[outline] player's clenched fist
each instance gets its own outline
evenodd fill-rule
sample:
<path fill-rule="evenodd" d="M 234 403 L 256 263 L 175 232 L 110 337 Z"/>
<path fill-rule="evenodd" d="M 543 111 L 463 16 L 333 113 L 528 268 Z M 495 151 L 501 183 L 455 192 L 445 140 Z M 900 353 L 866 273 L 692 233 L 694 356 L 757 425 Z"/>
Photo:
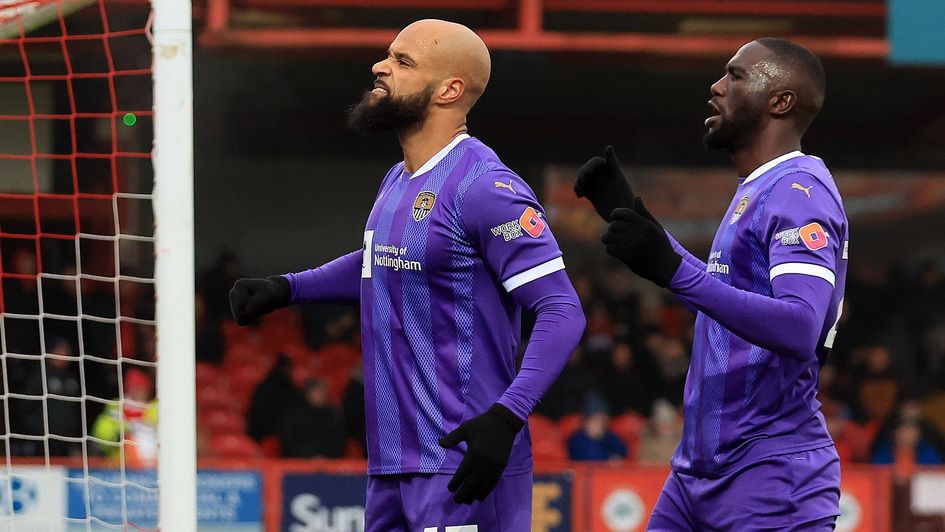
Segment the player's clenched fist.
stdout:
<path fill-rule="evenodd" d="M 682 259 L 680 255 L 676 253 L 663 228 L 644 206 L 642 201 L 639 197 L 635 200 L 633 209 L 623 208 L 615 209 L 611 216 L 612 220 L 601 239 L 610 255 L 622 261 L 636 274 L 653 282 L 662 287 L 667 287 L 678 269 Z"/>
<path fill-rule="evenodd" d="M 239 325 L 248 325 L 258 318 L 266 314 L 289 304 L 291 296 L 291 290 L 288 282 L 283 276 L 272 276 L 264 279 L 258 278 L 245 278 L 237 280 L 229 294 L 232 315 Z"/>
<path fill-rule="evenodd" d="M 595 157 L 591 159 L 578 169 L 574 186 L 575 193 L 579 197 L 586 197 L 593 205 L 599 215 L 606 221 L 610 221 L 610 216 L 613 210 L 619 208 L 633 208 L 634 194 L 615 154 L 613 146 L 608 145 L 605 149 L 605 157 Z"/>

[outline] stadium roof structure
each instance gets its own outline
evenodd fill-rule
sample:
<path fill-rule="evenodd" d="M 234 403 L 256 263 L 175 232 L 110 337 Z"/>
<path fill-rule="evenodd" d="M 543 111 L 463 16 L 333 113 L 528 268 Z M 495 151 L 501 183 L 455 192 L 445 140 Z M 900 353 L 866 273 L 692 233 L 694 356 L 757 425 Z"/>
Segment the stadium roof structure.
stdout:
<path fill-rule="evenodd" d="M 492 50 L 539 51 L 557 53 L 609 53 L 672 57 L 715 58 L 727 55 L 747 38 L 762 35 L 786 36 L 803 44 L 820 56 L 855 59 L 884 59 L 889 52 L 885 32 L 886 2 L 879 0 L 428 0 L 206 0 L 200 45 L 238 49 L 280 49 L 315 51 L 329 49 L 374 49 L 387 46 L 402 26 L 417 18 L 440 17 L 474 26 Z"/>

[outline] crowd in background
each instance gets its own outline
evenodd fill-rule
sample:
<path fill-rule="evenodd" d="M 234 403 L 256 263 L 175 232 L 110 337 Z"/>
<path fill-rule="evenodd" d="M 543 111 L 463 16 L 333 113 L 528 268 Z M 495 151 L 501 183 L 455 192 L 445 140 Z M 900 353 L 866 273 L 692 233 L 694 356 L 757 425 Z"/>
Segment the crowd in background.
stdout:
<path fill-rule="evenodd" d="M 21 457 L 66 456 L 120 456 L 123 452 L 126 463 L 153 463 L 156 450 L 156 406 L 154 402 L 155 333 L 153 284 L 134 282 L 106 282 L 87 277 L 76 283 L 74 259 L 50 250 L 44 256 L 43 270 L 60 275 L 36 279 L 39 267 L 32 241 L 25 245 L 4 247 L 2 292 L 3 370 L 0 424 L 6 436 L 0 445 L 9 445 L 11 455 Z M 95 242 L 87 250 L 94 259 L 82 265 L 84 273 L 114 275 L 114 264 L 107 264 L 109 253 L 95 253 Z"/>
<path fill-rule="evenodd" d="M 694 317 L 669 294 L 635 278 L 620 267 L 600 265 L 569 271 L 589 319 L 583 341 L 571 357 L 561 375 L 536 408 L 530 423 L 533 433 L 560 436 L 564 454 L 536 448 L 538 456 L 596 460 L 622 459 L 667 464 L 681 435 L 683 390 L 689 363 Z M 940 266 L 931 260 L 901 266 L 881 275 L 868 270 L 850 272 L 837 341 L 821 376 L 820 403 L 829 428 L 845 461 L 922 465 L 943 463 L 945 456 L 945 288 L 945 277 Z M 271 437 L 281 440 L 282 456 L 363 456 L 363 386 L 357 362 L 338 372 L 317 363 L 277 354 L 276 364 L 248 400 L 248 433 L 259 442 Z M 359 331 L 353 307 L 308 308 L 301 309 L 306 355 L 316 359 L 339 349 L 359 354 Z M 226 334 L 211 334 L 215 327 L 206 328 L 200 353 L 207 364 L 227 363 Z M 203 294 L 222 293 L 238 270 L 234 260 L 222 260 L 214 271 L 206 273 Z M 222 321 L 224 330 L 230 329 L 225 298 L 218 298 L 202 319 L 208 323 Z M 303 422 L 318 426 L 303 433 Z M 317 367 L 312 371 L 299 371 L 299 366 Z"/>
<path fill-rule="evenodd" d="M 241 271 L 234 256 L 225 255 L 199 276 L 197 300 L 198 445 L 202 456 L 360 457 L 364 455 L 363 379 L 360 367 L 360 333 L 356 308 L 341 306 L 291 308 L 249 329 L 237 327 L 230 318 L 226 293 Z M 588 318 L 584 339 L 529 420 L 538 457 L 667 463 L 681 435 L 683 390 L 689 361 L 694 318 L 669 293 L 642 282 L 615 265 L 569 269 Z M 1 413 L 9 416 L 11 454 L 18 456 L 116 454 L 119 422 L 142 431 L 134 450 L 146 450 L 154 413 L 154 326 L 122 321 L 118 325 L 83 319 L 80 339 L 78 321 L 55 317 L 76 315 L 80 301 L 84 315 L 116 317 L 114 288 L 81 282 L 82 298 L 76 298 L 76 283 L 44 279 L 40 295 L 35 279 L 4 279 L 4 339 L 6 352 L 34 356 L 8 356 L 4 369 L 9 396 Z M 829 428 L 844 461 L 893 464 L 902 469 L 945 462 L 945 280 L 941 266 L 932 261 L 916 262 L 882 272 L 851 269 L 836 344 L 821 374 L 820 403 Z M 121 315 L 137 314 L 147 321 L 153 296 L 147 287 L 119 284 Z M 7 271 L 35 272 L 28 253 L 11 259 Z M 39 315 L 42 300 L 43 321 L 10 317 Z M 85 448 L 74 438 L 95 437 Z M 122 392 L 131 401 L 114 402 Z"/>

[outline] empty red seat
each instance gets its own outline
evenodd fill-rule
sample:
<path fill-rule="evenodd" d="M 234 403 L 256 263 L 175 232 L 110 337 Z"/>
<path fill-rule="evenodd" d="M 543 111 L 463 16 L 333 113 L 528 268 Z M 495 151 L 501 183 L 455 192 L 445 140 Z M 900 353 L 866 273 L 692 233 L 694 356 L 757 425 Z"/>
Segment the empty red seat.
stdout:
<path fill-rule="evenodd" d="M 648 421 L 643 417 L 636 413 L 628 412 L 612 419 L 610 425 L 610 429 L 619 437 L 633 449 L 637 449 L 638 447 L 640 433 Z"/>
<path fill-rule="evenodd" d="M 538 440 L 533 438 L 532 445 L 533 458 L 538 461 L 545 460 L 566 460 L 568 456 L 566 447 L 563 441 L 559 438 L 546 438 Z"/>
<path fill-rule="evenodd" d="M 225 378 L 225 377 L 219 367 L 205 362 L 197 362 L 195 369 L 195 380 L 198 388 L 204 385 L 212 385 Z"/>
<path fill-rule="evenodd" d="M 583 426 L 583 416 L 580 414 L 570 414 L 563 417 L 559 420 L 557 425 L 560 433 L 565 439 Z"/>
<path fill-rule="evenodd" d="M 202 428 L 214 435 L 233 433 L 245 433 L 246 427 L 246 422 L 244 416 L 239 413 L 229 410 L 219 410 L 215 409 L 199 413 L 198 420 Z"/>
<path fill-rule="evenodd" d="M 261 440 L 259 445 L 264 457 L 269 458 L 278 458 L 281 454 L 281 442 L 278 436 L 272 435 Z"/>
<path fill-rule="evenodd" d="M 538 414 L 534 414 L 528 417 L 528 423 L 532 441 L 532 448 L 533 454 L 536 460 L 560 460 L 567 459 L 567 452 L 564 439 L 556 424 L 548 417 Z"/>
<path fill-rule="evenodd" d="M 239 402 L 235 399 L 226 386 L 209 385 L 207 386 L 198 387 L 196 391 L 198 412 L 202 410 L 220 409 L 221 410 L 231 410 L 235 411 L 239 409 Z"/>
<path fill-rule="evenodd" d="M 258 458 L 263 456 L 262 452 L 257 443 L 247 436 L 242 434 L 231 434 L 214 435 L 211 439 L 210 449 L 213 455 L 219 458 Z"/>

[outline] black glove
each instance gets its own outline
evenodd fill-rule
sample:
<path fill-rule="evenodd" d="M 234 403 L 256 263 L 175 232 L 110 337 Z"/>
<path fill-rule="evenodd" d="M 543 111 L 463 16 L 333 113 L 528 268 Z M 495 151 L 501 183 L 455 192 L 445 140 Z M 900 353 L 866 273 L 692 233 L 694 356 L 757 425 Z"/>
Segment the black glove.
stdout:
<path fill-rule="evenodd" d="M 231 312 L 236 322 L 241 326 L 250 324 L 258 318 L 277 309 L 288 305 L 291 298 L 291 290 L 288 280 L 281 276 L 272 276 L 265 279 L 257 278 L 245 278 L 237 280 L 229 294 Z"/>
<path fill-rule="evenodd" d="M 503 405 L 496 403 L 486 412 L 463 423 L 438 442 L 443 448 L 452 448 L 464 440 L 467 444 L 467 450 L 463 459 L 448 485 L 449 491 L 454 493 L 453 501 L 461 504 L 470 503 L 474 500 L 483 501 L 492 491 L 499 481 L 509 459 L 515 437 L 526 423 Z"/>
<path fill-rule="evenodd" d="M 629 182 L 623 172 L 612 146 L 608 145 L 605 149 L 605 157 L 595 157 L 591 159 L 578 169 L 574 186 L 575 193 L 579 197 L 587 197 L 603 220 L 610 221 L 611 212 L 617 208 L 632 208 L 634 200 L 634 195 Z"/>
<path fill-rule="evenodd" d="M 611 216 L 611 222 L 601 239 L 609 254 L 623 262 L 636 274 L 653 282 L 662 287 L 668 286 L 679 267 L 682 258 L 674 249 L 663 228 L 645 208 L 639 196 L 635 201 L 633 209 L 623 208 L 615 209 Z"/>

